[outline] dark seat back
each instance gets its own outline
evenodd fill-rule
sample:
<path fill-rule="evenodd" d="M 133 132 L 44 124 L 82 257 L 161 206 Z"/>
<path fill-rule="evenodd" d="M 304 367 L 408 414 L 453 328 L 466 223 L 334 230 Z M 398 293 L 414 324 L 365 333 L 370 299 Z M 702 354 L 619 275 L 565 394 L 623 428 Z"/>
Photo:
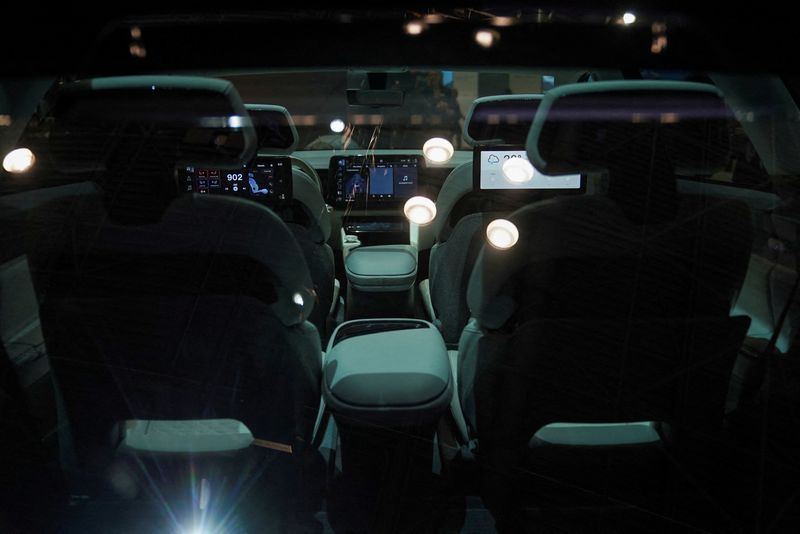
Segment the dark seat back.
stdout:
<path fill-rule="evenodd" d="M 102 475 L 122 437 L 123 421 L 231 418 L 245 423 L 255 437 L 291 444 L 309 440 L 319 401 L 320 347 L 318 333 L 306 320 L 314 304 L 312 283 L 301 252 L 290 230 L 271 210 L 246 200 L 194 194 L 178 196 L 172 177 L 178 151 L 159 135 L 158 122 L 172 116 L 164 109 L 163 114 L 140 123 L 108 124 L 109 150 L 96 156 L 89 177 L 96 184 L 93 192 L 57 199 L 40 210 L 46 215 L 48 227 L 55 229 L 32 258 L 32 270 L 40 303 L 41 320 L 54 377 L 61 396 L 75 448 L 77 467 L 86 474 Z M 214 82 L 209 86 L 194 78 L 182 89 L 221 92 L 236 110 L 244 107 L 230 84 Z M 196 121 L 209 120 L 217 136 L 233 135 L 211 117 L 199 116 Z M 69 114 L 61 110 L 54 118 L 55 125 L 68 120 Z M 170 78 L 164 83 L 182 85 L 181 79 Z M 242 165 L 240 154 L 227 163 Z M 218 143 L 210 143 L 208 150 L 214 154 Z M 188 135 L 170 137 L 178 143 Z M 157 146 L 158 151 L 148 152 L 142 149 Z"/>
<path fill-rule="evenodd" d="M 311 276 L 316 296 L 315 305 L 309 317 L 310 322 L 315 326 L 325 341 L 327 338 L 327 326 L 329 311 L 333 303 L 335 282 L 335 269 L 334 254 L 328 242 L 331 231 L 330 215 L 322 194 L 322 187 L 315 170 L 302 160 L 292 157 L 293 202 L 291 207 L 282 218 L 287 221 L 302 251 Z M 297 148 L 299 138 L 293 119 L 285 107 L 276 105 L 256 104 L 247 104 L 247 110 L 253 120 L 258 135 L 259 153 L 263 155 L 291 155 Z"/>
<path fill-rule="evenodd" d="M 535 120 L 528 149 L 532 162 L 544 173 L 606 171 L 609 179 L 608 196 L 556 198 L 527 206 L 508 217 L 519 228 L 519 243 L 506 251 L 484 245 L 469 283 L 468 300 L 474 320 L 461 337 L 460 392 L 466 418 L 477 434 L 488 477 L 485 496 L 497 518 L 508 518 L 521 488 L 510 482 L 530 468 L 529 444 L 537 431 L 550 423 L 608 423 L 650 421 L 665 423 L 678 447 L 713 440 L 721 427 L 732 365 L 749 323 L 748 317 L 728 317 L 747 269 L 752 237 L 748 205 L 737 201 L 718 201 L 677 195 L 673 170 L 673 128 L 679 129 L 681 140 L 702 138 L 695 130 L 712 131 L 725 126 L 726 114 L 719 94 L 707 85 L 628 83 L 565 86 L 546 95 Z"/>

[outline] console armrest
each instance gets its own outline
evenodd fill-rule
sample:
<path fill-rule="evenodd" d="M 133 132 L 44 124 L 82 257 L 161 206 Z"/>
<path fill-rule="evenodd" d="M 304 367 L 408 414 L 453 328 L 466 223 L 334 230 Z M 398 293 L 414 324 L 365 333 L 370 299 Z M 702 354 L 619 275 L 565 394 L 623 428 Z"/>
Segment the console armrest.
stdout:
<path fill-rule="evenodd" d="M 349 282 L 355 289 L 366 292 L 393 292 L 406 291 L 412 288 L 416 279 L 417 265 L 413 248 L 408 245 L 381 245 L 377 246 L 360 247 L 351 251 L 345 261 L 346 274 Z"/>
<path fill-rule="evenodd" d="M 333 335 L 327 353 L 323 379 L 323 396 L 328 407 L 333 413 L 349 416 L 358 421 L 384 425 L 422 425 L 436 420 L 448 409 L 453 393 L 453 381 L 446 347 L 438 330 L 428 322 L 411 319 L 349 321 L 341 325 Z M 351 333 L 342 335 L 342 329 Z"/>

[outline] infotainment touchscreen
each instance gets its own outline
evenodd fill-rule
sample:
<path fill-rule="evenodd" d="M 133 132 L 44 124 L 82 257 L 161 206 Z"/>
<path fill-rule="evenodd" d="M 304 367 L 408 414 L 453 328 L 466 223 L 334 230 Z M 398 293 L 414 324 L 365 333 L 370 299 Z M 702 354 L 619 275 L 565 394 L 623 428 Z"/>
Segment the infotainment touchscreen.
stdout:
<path fill-rule="evenodd" d="M 565 192 L 582 192 L 585 188 L 585 181 L 581 174 L 554 176 L 544 175 L 534 168 L 532 177 L 528 181 L 510 180 L 503 174 L 503 164 L 510 159 L 517 158 L 528 160 L 526 150 L 522 146 L 502 145 L 479 145 L 474 148 L 473 157 L 473 179 L 475 189 L 486 190 L 547 190 Z"/>
<path fill-rule="evenodd" d="M 182 192 L 193 192 L 203 194 L 222 194 L 247 198 L 266 203 L 281 203 L 292 199 L 292 177 L 291 162 L 288 157 L 258 157 L 250 164 L 240 169 L 235 170 L 212 168 L 204 168 L 188 166 L 178 171 L 178 183 Z"/>
<path fill-rule="evenodd" d="M 344 204 L 350 202 L 360 203 L 365 201 L 390 203 L 394 201 L 403 201 L 415 195 L 417 191 L 418 175 L 421 157 L 412 155 L 395 155 L 373 156 L 335 156 L 331 158 L 329 173 L 331 186 L 330 199 L 336 204 Z"/>

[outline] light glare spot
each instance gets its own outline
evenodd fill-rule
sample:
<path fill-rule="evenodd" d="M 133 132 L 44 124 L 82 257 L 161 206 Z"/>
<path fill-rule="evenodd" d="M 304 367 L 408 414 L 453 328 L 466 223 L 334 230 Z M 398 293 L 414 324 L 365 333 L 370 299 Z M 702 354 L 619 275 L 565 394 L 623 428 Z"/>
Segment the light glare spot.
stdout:
<path fill-rule="evenodd" d="M 651 53 L 655 54 L 659 54 L 666 48 L 668 43 L 666 35 L 660 35 L 653 38 L 651 46 Z"/>
<path fill-rule="evenodd" d="M 424 23 L 420 21 L 415 20 L 407 23 L 404 28 L 406 33 L 410 35 L 420 35 L 424 31 L 425 27 Z"/>
<path fill-rule="evenodd" d="M 35 156 L 32 151 L 27 148 L 18 148 L 11 151 L 4 157 L 3 163 L 3 167 L 8 173 L 19 174 L 27 171 L 35 164 Z"/>
<path fill-rule="evenodd" d="M 523 158 L 510 158 L 502 164 L 502 174 L 507 181 L 513 184 L 523 184 L 528 182 L 534 177 L 534 170 L 529 161 Z"/>
<path fill-rule="evenodd" d="M 294 304 L 299 305 L 297 306 L 303 307 L 304 305 L 304 300 L 301 294 L 299 293 L 295 293 L 292 298 Z"/>
<path fill-rule="evenodd" d="M 496 16 L 491 19 L 491 25 L 498 27 L 506 27 L 514 25 L 515 19 L 507 16 Z"/>
<path fill-rule="evenodd" d="M 630 25 L 636 22 L 636 15 L 630 12 L 627 12 L 623 14 L 622 18 L 622 22 L 626 25 Z"/>
<path fill-rule="evenodd" d="M 488 224 L 486 231 L 487 239 L 490 245 L 499 250 L 505 250 L 514 246 L 517 242 L 519 238 L 519 232 L 517 228 L 512 222 L 505 219 L 497 219 Z"/>
<path fill-rule="evenodd" d="M 242 117 L 238 116 L 230 116 L 228 121 L 229 127 L 234 128 L 240 128 L 243 126 L 243 122 Z"/>
<path fill-rule="evenodd" d="M 454 148 L 451 142 L 446 139 L 438 137 L 434 137 L 426 141 L 423 146 L 423 153 L 427 160 L 434 163 L 444 163 L 450 160 L 454 153 Z"/>
<path fill-rule="evenodd" d="M 406 201 L 404 208 L 404 213 L 409 221 L 418 225 L 423 226 L 428 224 L 433 221 L 436 215 L 436 206 L 431 200 L 423 196 L 415 196 Z"/>
<path fill-rule="evenodd" d="M 137 58 L 142 59 L 146 57 L 147 53 L 146 48 L 142 45 L 138 43 L 134 42 L 134 43 L 130 44 L 129 49 L 130 55 Z"/>
<path fill-rule="evenodd" d="M 335 133 L 339 133 L 343 132 L 345 127 L 345 123 L 340 119 L 335 119 L 330 122 L 330 129 Z"/>
<path fill-rule="evenodd" d="M 474 38 L 477 44 L 484 48 L 489 48 L 493 46 L 499 39 L 499 33 L 493 30 L 484 29 L 476 31 Z"/>

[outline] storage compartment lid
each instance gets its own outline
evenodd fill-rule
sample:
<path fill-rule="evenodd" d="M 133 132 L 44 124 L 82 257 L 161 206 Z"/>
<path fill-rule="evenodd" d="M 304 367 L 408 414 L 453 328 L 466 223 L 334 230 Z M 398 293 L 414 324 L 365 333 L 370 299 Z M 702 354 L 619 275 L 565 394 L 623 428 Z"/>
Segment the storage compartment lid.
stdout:
<path fill-rule="evenodd" d="M 412 248 L 407 245 L 382 245 L 378 246 L 360 247 L 350 252 L 345 261 L 346 272 L 349 282 L 357 289 L 364 291 L 403 291 L 412 288 L 416 278 L 417 262 Z"/>
<path fill-rule="evenodd" d="M 342 339 L 327 353 L 323 389 L 326 403 L 333 412 L 357 416 L 370 421 L 391 424 L 415 424 L 438 417 L 450 403 L 453 389 L 449 361 L 445 344 L 437 330 L 424 321 L 408 320 L 409 323 L 421 323 L 427 327 L 368 333 Z M 370 321 L 354 321 L 343 324 L 340 328 L 357 323 Z"/>

